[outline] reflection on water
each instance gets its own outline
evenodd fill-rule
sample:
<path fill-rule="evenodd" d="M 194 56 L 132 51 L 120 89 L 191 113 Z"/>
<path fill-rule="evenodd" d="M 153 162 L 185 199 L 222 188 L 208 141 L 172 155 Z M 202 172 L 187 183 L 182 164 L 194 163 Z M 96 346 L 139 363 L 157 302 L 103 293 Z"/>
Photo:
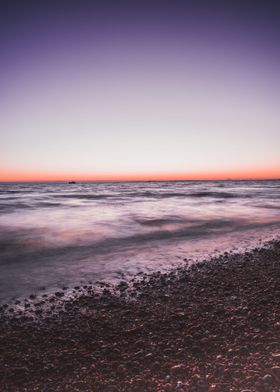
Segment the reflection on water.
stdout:
<path fill-rule="evenodd" d="M 133 275 L 139 271 L 147 271 L 168 268 L 186 258 L 198 259 L 209 256 L 213 252 L 254 245 L 258 239 L 270 239 L 278 234 L 280 225 L 280 181 L 183 181 L 181 182 L 140 182 L 92 183 L 68 184 L 60 183 L 0 184 L 0 299 L 24 295 L 41 287 L 54 288 L 65 284 L 72 285 L 82 280 L 119 279 L 125 274 Z"/>

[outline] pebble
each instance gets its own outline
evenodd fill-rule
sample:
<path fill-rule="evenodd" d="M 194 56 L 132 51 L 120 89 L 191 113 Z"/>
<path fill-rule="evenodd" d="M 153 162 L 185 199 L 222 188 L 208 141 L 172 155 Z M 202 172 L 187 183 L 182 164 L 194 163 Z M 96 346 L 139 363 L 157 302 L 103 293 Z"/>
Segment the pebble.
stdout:
<path fill-rule="evenodd" d="M 273 379 L 272 375 L 268 374 L 267 373 L 264 377 L 263 375 L 263 381 L 268 384 L 272 383 Z"/>
<path fill-rule="evenodd" d="M 181 388 L 183 386 L 183 382 L 181 381 L 177 381 L 176 386 L 176 388 Z"/>

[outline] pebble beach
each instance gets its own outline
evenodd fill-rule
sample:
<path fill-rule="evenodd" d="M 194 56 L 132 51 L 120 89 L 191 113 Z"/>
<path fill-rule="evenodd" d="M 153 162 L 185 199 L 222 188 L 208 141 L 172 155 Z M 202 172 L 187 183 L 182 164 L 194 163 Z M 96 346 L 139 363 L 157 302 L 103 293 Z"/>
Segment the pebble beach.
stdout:
<path fill-rule="evenodd" d="M 227 253 L 213 259 L 189 265 L 187 259 L 185 264 L 170 271 L 139 275 L 133 279 L 114 286 L 101 282 L 97 285 L 86 285 L 73 288 L 73 299 L 65 301 L 63 291 L 41 297 L 32 296 L 21 303 L 5 304 L 0 307 L 0 391 L 22 391 L 141 392 L 196 391 L 243 392 L 280 391 L 280 242 L 275 240 L 256 249 L 237 254 Z"/>

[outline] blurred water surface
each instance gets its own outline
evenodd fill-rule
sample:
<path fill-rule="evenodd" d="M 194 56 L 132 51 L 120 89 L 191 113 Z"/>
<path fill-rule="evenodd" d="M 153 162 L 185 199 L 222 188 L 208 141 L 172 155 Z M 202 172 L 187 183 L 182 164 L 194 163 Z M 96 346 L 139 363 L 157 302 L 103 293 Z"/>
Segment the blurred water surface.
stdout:
<path fill-rule="evenodd" d="M 61 183 L 0 183 L 0 300 L 6 300 L 12 297 L 23 296 L 42 289 L 53 290 L 64 285 L 72 286 L 78 283 L 105 279 L 113 281 L 136 274 L 141 271 L 165 270 L 183 261 L 184 258 L 201 259 L 226 250 L 239 250 L 257 245 L 260 240 L 268 240 L 278 236 L 280 225 L 280 180 L 269 181 L 192 181 L 148 182 L 83 182 L 75 184 Z"/>

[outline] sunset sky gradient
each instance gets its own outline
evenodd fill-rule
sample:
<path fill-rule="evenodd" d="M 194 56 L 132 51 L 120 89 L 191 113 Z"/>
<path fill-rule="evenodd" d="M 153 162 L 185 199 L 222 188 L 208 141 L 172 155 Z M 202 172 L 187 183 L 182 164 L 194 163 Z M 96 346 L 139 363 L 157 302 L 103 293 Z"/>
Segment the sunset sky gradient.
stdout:
<path fill-rule="evenodd" d="M 280 178 L 280 47 L 279 6 L 272 2 L 176 1 L 166 2 L 101 2 L 97 5 L 92 2 L 21 2 L 4 7 L 1 14 L 0 113 L 0 181 L 35 180 L 93 180 L 267 178 Z"/>

